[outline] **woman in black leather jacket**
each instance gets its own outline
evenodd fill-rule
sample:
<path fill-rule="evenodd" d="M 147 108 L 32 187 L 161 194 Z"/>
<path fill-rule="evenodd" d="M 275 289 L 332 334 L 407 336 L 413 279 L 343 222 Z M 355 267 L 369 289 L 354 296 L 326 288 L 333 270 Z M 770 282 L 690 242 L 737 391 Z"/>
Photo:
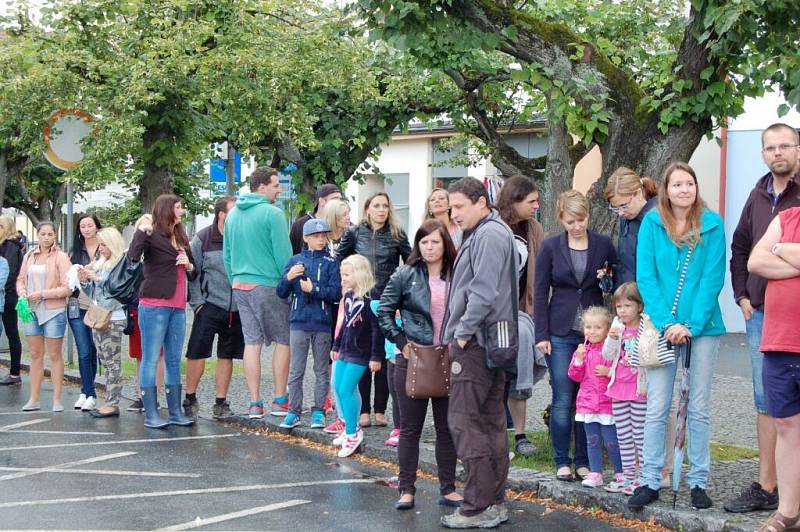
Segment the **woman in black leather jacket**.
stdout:
<path fill-rule="evenodd" d="M 407 236 L 399 226 L 389 196 L 384 192 L 378 192 L 367 199 L 364 205 L 364 213 L 361 223 L 345 232 L 337 249 L 337 257 L 340 261 L 354 254 L 360 254 L 368 259 L 372 268 L 378 296 L 382 293 L 390 277 L 401 263 L 409 257 L 411 251 Z M 370 414 L 371 406 L 375 414 L 375 425 L 384 427 L 387 423 L 385 413 L 390 391 L 387 379 L 387 368 L 385 364 L 378 373 L 366 372 L 359 385 L 362 402 L 359 424 L 363 427 L 371 426 Z M 375 376 L 375 392 L 374 403 L 370 402 L 371 390 L 371 375 Z"/>
<path fill-rule="evenodd" d="M 412 399 L 404 393 L 408 359 L 411 352 L 410 342 L 421 345 L 438 345 L 446 308 L 448 287 L 457 253 L 447 229 L 440 221 L 431 219 L 424 222 L 415 235 L 413 250 L 406 264 L 398 269 L 392 276 L 384 290 L 378 310 L 378 320 L 384 335 L 401 350 L 402 356 L 397 356 L 394 374 L 394 386 L 401 410 L 399 445 L 398 449 L 400 498 L 394 506 L 398 509 L 414 508 L 415 484 L 419 453 L 419 442 L 428 406 L 428 399 Z M 431 399 L 436 433 L 436 456 L 440 486 L 439 505 L 460 506 L 463 499 L 455 490 L 456 453 L 447 422 L 448 397 Z M 400 311 L 401 325 L 395 321 L 396 311 Z"/>
<path fill-rule="evenodd" d="M 11 362 L 9 374 L 0 381 L 0 385 L 13 385 L 22 383 L 20 374 L 22 347 L 18 327 L 17 313 L 15 307 L 18 300 L 16 289 L 16 281 L 23 259 L 24 247 L 18 239 L 14 219 L 3 215 L 0 219 L 0 256 L 4 257 L 8 263 L 9 273 L 6 284 L 1 288 L 5 291 L 4 308 L 2 314 L 2 328 L 6 333 L 10 350 L 10 356 Z"/>

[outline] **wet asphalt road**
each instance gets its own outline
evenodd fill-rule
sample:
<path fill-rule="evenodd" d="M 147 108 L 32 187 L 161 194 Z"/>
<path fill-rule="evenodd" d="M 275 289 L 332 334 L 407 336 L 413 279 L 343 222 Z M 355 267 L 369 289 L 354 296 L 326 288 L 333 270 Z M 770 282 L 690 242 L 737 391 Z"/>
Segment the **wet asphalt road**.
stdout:
<path fill-rule="evenodd" d="M 18 410 L 28 397 L 26 387 L 0 387 L 0 529 L 144 530 L 157 529 L 260 530 L 441 530 L 438 519 L 449 510 L 437 506 L 438 489 L 433 482 L 419 481 L 416 510 L 400 513 L 392 508 L 398 492 L 390 485 L 391 472 L 346 459 L 342 460 L 305 447 L 288 444 L 259 435 L 248 434 L 204 420 L 190 428 L 173 427 L 165 431 L 145 429 L 138 414 L 123 412 L 121 418 L 100 420 L 70 409 L 62 413 L 52 413 L 49 383 L 44 386 L 41 412 L 24 414 Z M 545 513 L 542 506 L 514 502 L 510 522 L 500 528 L 505 531 L 519 530 L 597 531 L 616 530 L 602 522 L 563 512 Z M 64 405 L 70 408 L 76 397 L 73 388 L 65 388 Z"/>

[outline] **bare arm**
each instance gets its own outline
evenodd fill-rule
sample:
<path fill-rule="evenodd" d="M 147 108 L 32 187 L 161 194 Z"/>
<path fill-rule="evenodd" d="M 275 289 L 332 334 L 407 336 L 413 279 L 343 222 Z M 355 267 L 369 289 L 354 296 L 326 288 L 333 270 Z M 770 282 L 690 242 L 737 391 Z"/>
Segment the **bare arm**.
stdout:
<path fill-rule="evenodd" d="M 800 243 L 788 242 L 784 243 L 780 243 L 775 253 L 775 255 L 787 262 L 796 269 L 800 270 Z"/>
<path fill-rule="evenodd" d="M 772 253 L 771 248 L 780 241 L 781 236 L 780 217 L 775 217 L 770 224 L 765 234 L 757 243 L 752 252 L 748 261 L 748 271 L 758 274 L 767 279 L 785 279 L 800 276 L 800 270 L 782 258 Z"/>

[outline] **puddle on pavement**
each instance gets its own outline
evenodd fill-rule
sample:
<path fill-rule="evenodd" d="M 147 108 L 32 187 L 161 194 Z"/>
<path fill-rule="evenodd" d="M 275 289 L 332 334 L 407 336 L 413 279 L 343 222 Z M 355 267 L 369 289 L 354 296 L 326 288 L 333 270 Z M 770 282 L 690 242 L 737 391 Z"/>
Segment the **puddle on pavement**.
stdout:
<path fill-rule="evenodd" d="M 327 462 L 326 466 L 332 469 L 336 469 L 345 474 L 363 479 L 368 479 L 373 480 L 375 484 L 376 484 L 395 489 L 398 487 L 398 482 L 397 477 L 388 478 L 381 478 L 366 474 L 364 472 L 357 469 L 346 463 L 334 462 Z"/>

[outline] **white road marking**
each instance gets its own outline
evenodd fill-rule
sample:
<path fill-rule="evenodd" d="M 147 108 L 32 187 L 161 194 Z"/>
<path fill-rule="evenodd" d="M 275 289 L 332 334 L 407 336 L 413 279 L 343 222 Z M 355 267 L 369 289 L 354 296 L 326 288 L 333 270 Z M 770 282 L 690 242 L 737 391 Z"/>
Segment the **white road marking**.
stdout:
<path fill-rule="evenodd" d="M 96 442 L 62 443 L 24 446 L 1 447 L 0 451 L 15 451 L 54 448 L 95 446 L 104 445 L 114 445 L 135 443 L 171 442 L 204 439 L 225 438 L 239 436 L 239 432 L 232 434 L 226 434 L 199 436 L 178 437 L 168 438 L 159 438 L 124 440 L 107 440 Z"/>
<path fill-rule="evenodd" d="M 155 498 L 167 496 L 221 493 L 229 493 L 249 491 L 332 485 L 365 484 L 374 483 L 376 479 L 343 479 L 337 480 L 275 484 L 262 484 L 239 486 L 229 486 L 214 488 L 191 489 L 172 491 L 167 491 L 91 496 L 54 499 L 30 500 L 0 503 L 0 508 L 7 508 L 44 505 L 52 505 L 70 503 L 149 498 Z"/>
<path fill-rule="evenodd" d="M 35 468 L 34 471 L 22 472 L 0 476 L 0 481 L 21 478 L 68 468 L 75 466 L 89 464 L 137 454 L 136 452 L 121 452 L 119 453 L 109 454 L 77 461 L 39 468 Z"/>
<path fill-rule="evenodd" d="M 281 503 L 277 503 L 245 510 L 229 513 L 207 518 L 198 518 L 192 521 L 163 528 L 158 530 L 173 531 L 178 531 L 187 530 L 231 520 L 239 518 L 301 505 L 310 503 L 313 501 L 305 500 L 292 500 Z"/>
<path fill-rule="evenodd" d="M 154 472 L 119 470 L 103 470 L 81 469 L 71 468 L 69 469 L 58 469 L 46 472 L 58 473 L 75 474 L 113 475 L 114 476 L 136 476 L 159 477 L 190 478 L 200 478 L 202 474 L 176 473 Z M 17 471 L 21 472 L 32 471 L 38 471 L 42 468 L 12 467 L 0 467 L 0 471 Z"/>
<path fill-rule="evenodd" d="M 20 422 L 3 426 L 0 426 L 0 432 L 7 432 L 12 430 L 16 428 L 38 424 L 43 423 L 49 421 L 49 417 L 45 419 L 37 419 Z"/>
<path fill-rule="evenodd" d="M 24 415 L 41 414 L 39 415 L 46 413 L 41 410 L 35 411 L 23 411 L 18 411 L 0 412 L 0 416 L 5 415 Z"/>
<path fill-rule="evenodd" d="M 46 430 L 29 430 L 23 429 L 19 430 L 15 429 L 8 432 L 15 433 L 45 434 L 55 434 L 78 435 L 114 435 L 114 432 L 83 431 L 68 431 Z"/>

